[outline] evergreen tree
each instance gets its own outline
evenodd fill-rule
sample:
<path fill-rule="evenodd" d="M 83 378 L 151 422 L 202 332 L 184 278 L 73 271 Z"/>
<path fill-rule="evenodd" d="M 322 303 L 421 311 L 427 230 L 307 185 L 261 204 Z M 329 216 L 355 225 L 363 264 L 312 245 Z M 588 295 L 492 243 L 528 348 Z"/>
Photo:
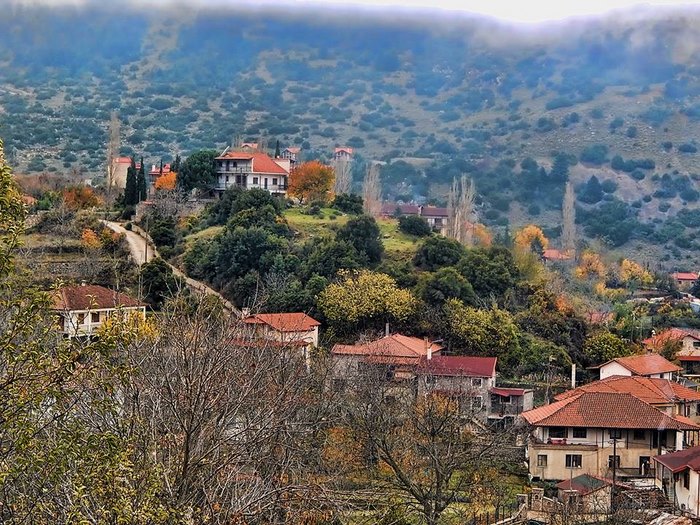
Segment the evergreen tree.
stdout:
<path fill-rule="evenodd" d="M 181 159 L 179 154 L 177 154 L 175 158 L 175 159 L 171 165 L 171 171 L 172 171 L 179 174 L 180 173 Z"/>
<path fill-rule="evenodd" d="M 276 147 L 275 151 L 274 158 L 281 158 L 280 143 L 278 139 L 276 142 Z"/>
<path fill-rule="evenodd" d="M 137 181 L 137 203 L 146 200 L 148 191 L 147 188 L 147 184 L 145 174 L 145 170 L 143 157 L 141 157 L 140 167 L 138 172 Z"/>
<path fill-rule="evenodd" d="M 138 203 L 137 176 L 136 168 L 134 159 L 132 157 L 130 167 L 127 169 L 126 184 L 124 192 L 124 204 L 127 206 L 132 206 Z"/>

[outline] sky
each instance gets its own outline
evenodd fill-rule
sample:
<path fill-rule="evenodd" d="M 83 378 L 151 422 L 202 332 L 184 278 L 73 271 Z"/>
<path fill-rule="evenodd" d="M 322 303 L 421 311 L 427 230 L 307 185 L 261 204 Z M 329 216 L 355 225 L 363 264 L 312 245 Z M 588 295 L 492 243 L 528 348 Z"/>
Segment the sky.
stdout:
<path fill-rule="evenodd" d="M 327 7 L 358 8 L 370 11 L 397 7 L 407 10 L 415 9 L 422 10 L 438 9 L 442 11 L 481 15 L 507 22 L 529 25 L 535 25 L 546 22 L 608 14 L 612 11 L 633 8 L 654 8 L 674 6 L 691 6 L 700 7 L 700 0 L 690 1 L 667 0 L 468 0 L 125 0 L 134 5 L 147 5 L 186 4 L 196 7 L 229 7 L 244 6 L 248 7 L 285 6 L 289 8 Z M 13 0 L 18 3 L 52 5 L 79 5 L 88 3 L 92 0 Z"/>

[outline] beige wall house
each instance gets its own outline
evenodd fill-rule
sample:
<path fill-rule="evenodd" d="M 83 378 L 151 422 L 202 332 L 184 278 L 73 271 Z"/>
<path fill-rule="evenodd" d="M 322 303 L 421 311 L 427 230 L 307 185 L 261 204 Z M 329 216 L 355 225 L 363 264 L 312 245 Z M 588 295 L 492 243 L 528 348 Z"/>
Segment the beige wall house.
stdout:
<path fill-rule="evenodd" d="M 124 314 L 134 313 L 145 316 L 146 305 L 127 295 L 101 286 L 84 284 L 73 286 L 66 286 L 54 292 L 52 310 L 55 316 L 58 329 L 67 337 L 90 336 L 108 319 L 117 313 Z"/>
<path fill-rule="evenodd" d="M 613 376 L 639 376 L 655 378 L 672 379 L 674 375 L 681 371 L 681 367 L 669 361 L 659 354 L 649 353 L 650 354 L 628 356 L 614 359 L 605 363 L 599 367 L 600 375 L 600 380 Z"/>
<path fill-rule="evenodd" d="M 531 434 L 527 447 L 530 476 L 543 480 L 564 480 L 580 474 L 588 474 L 601 477 L 611 477 L 614 468 L 619 479 L 628 478 L 648 478 L 652 474 L 651 459 L 654 455 L 680 450 L 696 435 L 700 427 L 688 419 L 681 416 L 673 417 L 629 394 L 594 392 L 580 392 L 565 399 L 522 413 L 523 420 L 531 426 Z"/>
<path fill-rule="evenodd" d="M 316 320 L 304 313 L 268 313 L 250 315 L 244 318 L 244 323 L 251 328 L 254 336 L 262 339 L 271 340 L 284 343 L 287 342 L 300 342 L 310 346 L 317 347 L 319 342 L 319 330 L 320 322 Z"/>
<path fill-rule="evenodd" d="M 229 188 L 238 187 L 247 189 L 258 188 L 263 189 L 273 194 L 286 195 L 288 186 L 288 180 L 290 169 L 290 159 L 273 159 L 267 154 L 252 150 L 250 151 L 226 151 L 216 158 L 217 184 L 213 191 L 220 195 Z"/>

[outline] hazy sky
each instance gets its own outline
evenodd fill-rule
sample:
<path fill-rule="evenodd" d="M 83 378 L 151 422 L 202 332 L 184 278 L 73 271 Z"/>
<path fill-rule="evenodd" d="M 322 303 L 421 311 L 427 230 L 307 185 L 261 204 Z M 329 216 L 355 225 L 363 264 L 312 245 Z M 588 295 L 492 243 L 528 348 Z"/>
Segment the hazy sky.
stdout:
<path fill-rule="evenodd" d="M 615 10 L 637 6 L 646 8 L 662 6 L 700 6 L 700 1 L 656 0 L 643 1 L 637 0 L 125 0 L 134 5 L 170 4 L 189 4 L 197 7 L 246 6 L 251 7 L 272 6 L 305 7 L 338 6 L 346 8 L 359 7 L 368 9 L 392 7 L 445 10 L 484 15 L 507 21 L 529 24 L 576 17 L 605 14 Z M 89 0 L 13 0 L 16 2 L 33 4 L 69 4 L 78 5 L 91 2 Z"/>

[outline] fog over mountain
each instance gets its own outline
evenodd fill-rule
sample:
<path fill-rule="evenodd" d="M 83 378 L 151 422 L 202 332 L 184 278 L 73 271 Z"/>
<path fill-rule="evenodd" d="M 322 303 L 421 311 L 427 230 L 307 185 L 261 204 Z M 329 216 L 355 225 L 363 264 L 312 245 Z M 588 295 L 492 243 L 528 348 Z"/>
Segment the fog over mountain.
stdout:
<path fill-rule="evenodd" d="M 578 189 L 581 222 L 604 206 L 619 217 L 587 228 L 588 235 L 632 248 L 640 235 L 679 250 L 690 250 L 694 244 L 672 239 L 690 237 L 700 223 L 683 217 L 696 212 L 697 140 L 700 129 L 700 72 L 696 58 L 700 41 L 700 17 L 695 7 L 637 8 L 598 17 L 524 26 L 471 15 L 429 11 L 328 9 L 275 5 L 234 7 L 202 2 L 115 3 L 106 8 L 97 2 L 68 0 L 58 7 L 55 2 L 14 2 L 0 22 L 0 130 L 18 172 L 74 172 L 99 181 L 104 172 L 106 128 L 111 113 L 116 111 L 122 124 L 122 155 L 142 155 L 153 163 L 204 148 L 223 148 L 236 138 L 302 146 L 305 157 L 327 159 L 335 145 L 355 147 L 357 185 L 369 159 L 389 162 L 382 170 L 385 198 L 443 203 L 452 178 L 466 172 L 475 180 L 479 192 L 481 217 L 494 228 L 537 220 L 556 237 L 565 180 L 571 179 Z M 567 166 L 563 176 L 552 169 L 557 158 Z M 625 232 L 610 231 L 610 224 L 626 224 Z"/>

